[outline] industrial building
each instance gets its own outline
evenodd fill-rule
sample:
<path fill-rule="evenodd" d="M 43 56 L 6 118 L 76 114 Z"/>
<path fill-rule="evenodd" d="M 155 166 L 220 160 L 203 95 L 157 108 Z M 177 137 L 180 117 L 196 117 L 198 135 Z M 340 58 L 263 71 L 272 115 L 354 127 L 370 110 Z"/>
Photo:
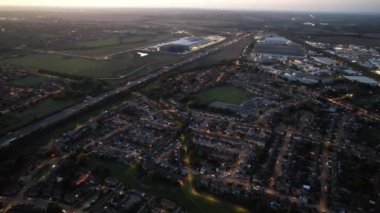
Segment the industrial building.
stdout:
<path fill-rule="evenodd" d="M 380 86 L 380 83 L 373 79 L 363 76 L 344 76 L 344 78 L 348 79 L 348 80 L 360 83 L 365 84 L 372 86 Z"/>
<path fill-rule="evenodd" d="M 283 37 L 275 36 L 265 36 L 267 37 L 263 37 L 259 40 L 258 40 L 254 50 L 255 56 L 255 58 L 261 61 L 276 59 L 279 60 L 286 60 L 289 58 L 304 58 L 305 56 L 305 50 L 299 45 Z"/>

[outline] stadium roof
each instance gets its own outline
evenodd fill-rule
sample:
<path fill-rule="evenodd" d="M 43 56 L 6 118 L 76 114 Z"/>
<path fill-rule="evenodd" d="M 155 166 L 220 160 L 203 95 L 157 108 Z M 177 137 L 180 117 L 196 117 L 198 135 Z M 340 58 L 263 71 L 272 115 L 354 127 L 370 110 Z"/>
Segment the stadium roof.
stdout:
<path fill-rule="evenodd" d="M 363 76 L 343 76 L 347 79 L 353 81 L 370 85 L 376 85 L 376 86 L 380 85 L 376 80 Z"/>

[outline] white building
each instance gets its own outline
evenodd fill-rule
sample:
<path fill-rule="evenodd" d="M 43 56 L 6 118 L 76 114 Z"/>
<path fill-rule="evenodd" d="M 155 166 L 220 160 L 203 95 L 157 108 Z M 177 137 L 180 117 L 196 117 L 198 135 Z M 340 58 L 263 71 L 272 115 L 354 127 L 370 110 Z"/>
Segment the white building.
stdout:
<path fill-rule="evenodd" d="M 380 83 L 373 79 L 363 76 L 344 76 L 344 78 L 348 79 L 348 80 L 357 82 L 365 84 L 372 86 L 380 86 Z"/>

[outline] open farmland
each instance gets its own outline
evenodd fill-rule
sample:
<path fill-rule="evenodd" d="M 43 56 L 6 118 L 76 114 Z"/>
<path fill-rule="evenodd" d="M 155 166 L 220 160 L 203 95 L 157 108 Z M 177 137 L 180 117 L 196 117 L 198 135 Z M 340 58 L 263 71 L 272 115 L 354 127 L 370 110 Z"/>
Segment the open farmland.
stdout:
<path fill-rule="evenodd" d="M 149 69 L 155 69 L 157 65 L 178 58 L 178 56 L 170 54 L 153 53 L 145 57 L 140 57 L 136 52 L 131 52 L 113 58 L 109 60 L 96 60 L 72 57 L 67 57 L 58 55 L 46 54 L 40 54 L 28 55 L 18 58 L 7 59 L 0 62 L 3 62 L 36 69 L 46 70 L 59 73 L 97 78 L 117 78 L 124 75 L 127 75 L 132 72 L 136 71 L 145 67 Z"/>
<path fill-rule="evenodd" d="M 111 38 L 98 40 L 92 41 L 81 42 L 77 45 L 81 48 L 93 48 L 105 46 L 115 45 L 120 44 L 120 42 L 119 38 L 115 37 L 113 37 Z"/>
<path fill-rule="evenodd" d="M 157 32 L 141 32 L 138 34 L 123 35 L 118 37 L 113 37 L 106 39 L 101 39 L 97 40 L 80 42 L 73 48 L 66 49 L 62 50 L 54 50 L 57 54 L 77 56 L 99 58 L 103 58 L 117 55 L 133 51 L 137 49 L 142 49 L 148 46 L 154 45 L 160 43 L 167 42 L 175 40 L 184 36 L 185 35 L 179 34 L 168 34 L 166 31 L 161 34 Z"/>
<path fill-rule="evenodd" d="M 144 43 L 134 43 L 126 44 L 122 44 L 106 46 L 102 46 L 95 48 L 83 48 L 79 49 L 59 50 L 54 52 L 61 55 L 69 55 L 81 57 L 92 58 L 99 58 L 103 59 L 110 56 L 117 55 L 124 53 L 131 52 L 137 48 L 141 47 L 146 44 Z"/>
<path fill-rule="evenodd" d="M 125 36 L 121 38 L 121 42 L 124 43 L 128 44 L 133 43 L 147 42 L 156 38 L 156 36 L 151 34 L 145 34 L 141 35 L 131 35 Z"/>

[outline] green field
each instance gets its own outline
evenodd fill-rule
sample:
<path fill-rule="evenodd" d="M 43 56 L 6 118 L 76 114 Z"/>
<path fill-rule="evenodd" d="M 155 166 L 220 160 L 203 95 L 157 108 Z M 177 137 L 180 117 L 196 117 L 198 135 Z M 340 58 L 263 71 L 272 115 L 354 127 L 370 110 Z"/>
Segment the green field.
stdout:
<path fill-rule="evenodd" d="M 200 102 L 201 104 L 208 105 L 215 101 L 219 101 L 227 103 L 236 104 L 240 104 L 244 101 L 247 100 L 253 96 L 248 92 L 242 89 L 232 86 L 219 86 L 217 87 L 211 88 L 195 95 L 196 101 Z"/>
<path fill-rule="evenodd" d="M 185 207 L 188 212 L 208 212 L 212 213 L 237 212 L 241 211 L 242 209 L 239 210 L 236 206 L 230 203 L 222 201 L 212 201 L 200 196 L 195 195 L 191 192 L 193 188 L 189 182 L 182 187 L 178 185 L 153 182 L 143 177 L 142 179 L 140 172 L 135 168 L 128 167 L 119 163 L 107 160 L 93 159 L 92 164 L 99 166 L 102 168 L 108 168 L 110 171 L 112 176 L 122 182 L 125 186 L 138 189 L 139 190 L 150 193 L 157 196 L 161 196 L 174 201 L 181 205 Z"/>
<path fill-rule="evenodd" d="M 13 112 L 2 115 L 0 115 L 0 134 L 5 132 L 22 126 L 33 121 L 42 117 L 61 110 L 77 102 L 77 100 L 66 100 L 58 101 L 50 99 L 47 99 L 35 105 L 31 108 L 20 112 Z"/>
<path fill-rule="evenodd" d="M 245 48 L 251 41 L 251 39 L 243 39 L 237 43 L 226 48 L 216 52 L 195 62 L 186 65 L 180 68 L 180 70 L 190 70 L 205 67 L 221 64 L 222 62 L 234 60 L 239 59 Z"/>
<path fill-rule="evenodd" d="M 121 39 L 122 43 L 137 43 L 144 44 L 141 42 L 148 42 L 150 40 L 155 39 L 156 36 L 154 35 L 129 35 L 125 37 L 124 37 Z"/>
<path fill-rule="evenodd" d="M 78 47 L 83 48 L 95 48 L 99 47 L 115 45 L 120 44 L 120 42 L 119 38 L 115 37 L 111 38 L 105 39 L 91 41 L 87 41 L 78 43 Z"/>
<path fill-rule="evenodd" d="M 28 76 L 20 79 L 14 80 L 11 83 L 12 85 L 22 87 L 32 87 L 44 82 L 48 81 L 48 78 L 38 76 L 32 75 L 34 76 Z"/>
<path fill-rule="evenodd" d="M 137 42 L 135 43 L 124 43 L 116 45 L 107 46 L 103 46 L 95 48 L 85 48 L 79 49 L 77 48 L 73 49 L 61 50 L 57 50 L 56 52 L 64 54 L 81 56 L 88 57 L 95 57 L 104 58 L 104 56 L 108 55 L 112 55 L 116 53 L 125 52 L 129 50 L 137 48 L 142 46 L 146 43 Z"/>
<path fill-rule="evenodd" d="M 80 43 L 73 47 L 66 49 L 60 50 L 56 50 L 56 52 L 65 54 L 81 56 L 90 57 L 96 57 L 103 58 L 108 55 L 112 55 L 132 51 L 136 49 L 141 49 L 151 45 L 154 45 L 161 42 L 165 42 L 174 40 L 180 37 L 179 35 L 172 35 L 165 33 L 160 34 L 158 33 L 141 33 L 137 34 L 125 35 L 119 38 L 112 38 L 104 40 L 92 41 L 84 42 Z M 78 46 L 81 44 L 87 44 L 87 46 Z"/>
<path fill-rule="evenodd" d="M 178 58 L 178 56 L 173 54 L 153 53 L 145 57 L 140 57 L 136 52 L 132 52 L 117 56 L 110 60 L 95 60 L 82 58 L 59 56 L 61 55 L 43 54 L 38 54 L 28 55 L 18 58 L 7 59 L 0 61 L 1 62 L 32 68 L 47 70 L 59 73 L 64 73 L 74 75 L 98 78 L 112 78 L 127 74 L 143 67 L 149 67 L 149 69 L 156 69 L 158 65 L 161 65 L 165 62 Z"/>
<path fill-rule="evenodd" d="M 51 170 L 52 166 L 53 165 L 47 164 L 45 165 L 40 168 L 39 168 L 33 172 L 32 177 L 33 179 L 37 180 L 43 176 Z"/>

